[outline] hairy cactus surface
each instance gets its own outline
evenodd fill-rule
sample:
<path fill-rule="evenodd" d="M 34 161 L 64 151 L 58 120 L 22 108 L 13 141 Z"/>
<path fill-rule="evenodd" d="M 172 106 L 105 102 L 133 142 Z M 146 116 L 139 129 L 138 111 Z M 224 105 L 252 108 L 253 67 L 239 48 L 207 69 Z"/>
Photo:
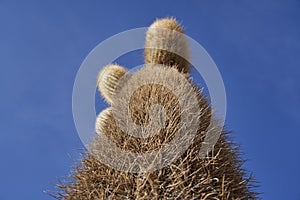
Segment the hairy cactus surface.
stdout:
<path fill-rule="evenodd" d="M 120 78 L 126 73 L 126 71 L 123 67 L 116 65 L 108 65 L 99 73 L 98 78 L 98 87 L 99 91 L 107 101 L 107 102 L 112 103 L 112 102 L 111 98 Z"/>
<path fill-rule="evenodd" d="M 183 29 L 174 18 L 157 19 L 149 28 L 147 33 L 144 53 L 146 65 L 133 74 L 129 74 L 125 68 L 117 65 L 109 65 L 103 68 L 98 77 L 98 87 L 101 94 L 111 106 L 100 113 L 96 120 L 95 128 L 96 136 L 89 149 L 82 159 L 80 164 L 70 176 L 70 181 L 59 185 L 60 191 L 57 198 L 66 200 L 97 199 L 220 199 L 257 199 L 257 194 L 253 188 L 252 179 L 242 167 L 243 161 L 240 157 L 238 146 L 231 142 L 228 132 L 223 130 L 217 142 L 204 158 L 199 157 L 199 150 L 208 130 L 213 133 L 219 131 L 220 127 L 214 117 L 208 102 L 199 89 L 188 76 L 190 69 L 188 44 Z M 147 155 L 151 157 L 150 161 L 132 163 L 125 160 L 133 159 L 131 155 Z M 165 151 L 158 151 L 176 140 L 173 146 Z M 121 151 L 126 153 L 126 159 L 122 158 Z M 117 166 L 113 167 L 108 164 L 114 162 Z M 186 139 L 190 139 L 190 143 L 186 144 Z M 127 134 L 129 130 L 135 134 Z M 180 152 L 175 156 L 171 153 Z"/>

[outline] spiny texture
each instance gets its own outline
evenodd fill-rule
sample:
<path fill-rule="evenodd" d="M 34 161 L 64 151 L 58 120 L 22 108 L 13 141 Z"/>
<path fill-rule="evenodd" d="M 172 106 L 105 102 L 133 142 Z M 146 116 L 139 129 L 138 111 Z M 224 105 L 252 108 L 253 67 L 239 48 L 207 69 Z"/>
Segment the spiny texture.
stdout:
<path fill-rule="evenodd" d="M 205 158 L 200 158 L 198 154 L 207 132 L 215 133 L 220 130 L 218 123 L 213 118 L 212 112 L 208 103 L 192 80 L 185 77 L 189 64 L 179 58 L 174 59 L 173 54 L 163 51 L 153 54 L 152 50 L 145 50 L 145 67 L 132 75 L 124 75 L 116 80 L 117 83 L 110 97 L 111 107 L 101 112 L 96 121 L 96 131 L 97 135 L 90 146 L 90 151 L 82 158 L 81 163 L 70 176 L 71 182 L 60 185 L 61 191 L 57 198 L 68 200 L 91 199 L 130 199 L 134 200 L 145 199 L 199 199 L 203 200 L 218 199 L 234 199 L 238 200 L 247 199 L 256 199 L 258 195 L 254 192 L 251 177 L 246 177 L 246 173 L 242 168 L 243 161 L 240 157 L 237 146 L 231 142 L 227 132 L 223 131 L 218 141 L 210 152 L 206 154 Z M 193 115 L 187 115 L 192 122 L 197 128 L 190 145 L 169 164 L 155 170 L 143 171 L 144 165 L 134 164 L 130 170 L 117 170 L 107 165 L 110 160 L 120 160 L 118 151 L 112 151 L 112 146 L 108 145 L 108 140 L 124 152 L 132 152 L 142 154 L 155 151 L 172 142 L 181 129 L 181 122 L 185 112 L 190 111 L 195 104 L 199 111 L 199 116 L 197 112 Z M 134 127 L 147 127 L 155 118 L 160 122 L 160 117 L 164 122 L 162 127 L 154 129 L 137 129 L 137 133 L 148 135 L 152 131 L 156 132 L 150 137 L 137 137 L 127 134 L 127 128 L 136 130 Z M 152 27 L 157 24 L 181 31 L 183 30 L 174 19 L 157 20 Z M 196 104 L 185 103 L 183 108 L 180 102 L 181 95 L 185 96 L 196 95 Z M 163 117 L 156 114 L 154 105 L 160 105 L 164 111 Z M 187 83 L 183 81 L 182 77 L 175 75 L 176 69 L 183 74 Z M 154 80 L 154 83 L 143 84 L 143 78 Z M 146 38 L 146 44 L 151 40 L 156 41 L 155 35 Z M 179 142 L 174 150 L 182 148 L 183 143 Z M 161 164 L 159 159 L 152 163 L 148 166 Z M 158 153 L 154 155 L 163 158 L 167 155 Z M 164 55 L 163 62 L 156 55 Z M 164 87 L 168 83 L 176 87 Z M 188 134 L 190 130 L 188 126 L 185 133 Z M 120 166 L 126 165 L 125 161 L 120 163 Z M 128 172 L 135 168 L 135 173 Z M 154 44 L 161 48 L 160 43 Z M 199 120 L 196 125 L 193 120 Z M 129 101 L 125 101 L 130 94 Z M 120 122 L 115 119 L 122 119 Z M 167 41 L 168 37 L 163 39 Z M 164 64 L 163 66 L 157 64 Z"/>
<path fill-rule="evenodd" d="M 146 34 L 146 40 L 144 54 L 146 63 L 155 64 L 161 64 L 169 66 L 173 66 L 173 67 L 178 69 L 181 73 L 188 73 L 190 69 L 189 64 L 190 55 L 189 50 L 188 43 L 185 37 L 183 29 L 177 22 L 174 18 L 166 18 L 164 19 L 160 19 L 155 21 L 149 28 Z"/>
<path fill-rule="evenodd" d="M 115 144 L 121 148 L 125 145 L 126 150 L 141 152 L 148 151 L 160 148 L 163 143 L 171 141 L 179 128 L 182 120 L 182 113 L 188 112 L 190 122 L 196 121 L 200 117 L 198 113 L 194 112 L 196 109 L 202 112 L 202 115 L 209 117 L 209 113 L 202 99 L 198 101 L 199 95 L 199 91 L 197 91 L 196 86 L 191 84 L 185 77 L 177 72 L 174 68 L 166 67 L 162 67 L 159 65 L 152 65 L 148 64 L 134 74 L 120 80 L 120 87 L 116 87 L 116 95 L 114 96 L 111 110 L 114 111 L 114 118 L 119 119 L 118 124 L 115 123 L 102 121 L 103 127 L 96 127 L 96 132 L 106 134 Z M 158 105 L 161 106 L 165 116 L 158 116 L 159 112 L 154 107 Z M 136 133 L 136 137 L 132 136 L 122 132 Z M 164 122 L 163 127 L 158 128 L 159 122 Z M 199 102 L 203 105 L 200 109 L 196 106 Z M 204 120 L 200 118 L 201 123 L 205 126 Z M 187 129 L 184 134 L 185 135 L 191 130 Z M 148 128 L 141 129 L 140 127 L 144 127 L 148 125 Z M 179 101 L 181 96 L 181 102 Z"/>
<path fill-rule="evenodd" d="M 118 65 L 113 64 L 111 65 L 105 66 L 100 72 L 98 76 L 98 81 L 97 83 L 99 91 L 108 102 L 111 103 L 111 97 L 118 83 L 118 80 L 126 73 L 126 69 Z"/>

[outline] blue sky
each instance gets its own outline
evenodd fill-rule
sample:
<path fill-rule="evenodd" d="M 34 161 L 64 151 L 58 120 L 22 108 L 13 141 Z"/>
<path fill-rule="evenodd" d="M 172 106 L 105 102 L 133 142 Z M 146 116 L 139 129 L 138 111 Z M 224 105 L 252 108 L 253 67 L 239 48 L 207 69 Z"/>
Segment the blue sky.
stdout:
<path fill-rule="evenodd" d="M 80 151 L 83 147 L 75 128 L 72 116 L 72 89 L 76 73 L 87 54 L 100 42 L 113 35 L 129 29 L 147 26 L 156 18 L 174 15 L 184 26 L 187 34 L 199 42 L 209 53 L 216 63 L 222 75 L 226 89 L 228 102 L 226 124 L 227 128 L 234 131 L 234 140 L 243 146 L 244 158 L 249 160 L 244 166 L 254 174 L 261 186 L 259 190 L 263 199 L 279 200 L 284 199 L 300 199 L 300 157 L 299 153 L 300 129 L 300 68 L 300 1 L 296 0 L 237 0 L 219 1 L 215 0 L 175 1 L 129 1 L 31 1 L 0 0 L 0 89 L 1 93 L 0 114 L 0 153 L 1 157 L 0 174 L 0 200 L 17 199 L 52 199 L 42 191 L 54 189 L 52 184 L 58 183 L 56 179 L 67 175 L 73 165 L 72 159 L 78 160 Z M 130 55 L 120 63 L 129 65 L 139 62 L 141 57 Z M 97 95 L 97 110 L 107 107 Z"/>

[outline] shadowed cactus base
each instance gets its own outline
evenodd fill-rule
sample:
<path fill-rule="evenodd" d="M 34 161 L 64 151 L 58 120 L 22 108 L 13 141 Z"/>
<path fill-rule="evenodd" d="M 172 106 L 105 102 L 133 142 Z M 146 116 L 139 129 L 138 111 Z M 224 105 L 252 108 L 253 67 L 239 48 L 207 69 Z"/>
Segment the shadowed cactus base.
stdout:
<path fill-rule="evenodd" d="M 209 103 L 194 83 L 188 78 L 189 66 L 188 60 L 189 55 L 187 42 L 183 36 L 177 37 L 175 33 L 183 33 L 181 26 L 172 18 L 165 19 L 156 20 L 147 33 L 146 38 L 145 60 L 146 64 L 141 70 L 141 74 L 154 79 L 158 78 L 156 72 L 164 75 L 165 81 L 174 83 L 181 90 L 183 84 L 166 69 L 176 70 L 184 76 L 191 86 L 189 90 L 182 89 L 183 92 L 196 94 L 197 107 L 201 113 L 194 118 L 199 120 L 196 132 L 189 147 L 170 164 L 153 171 L 137 171 L 137 173 L 130 173 L 126 171 L 120 171 L 104 164 L 96 156 L 100 154 L 105 154 L 108 149 L 103 147 L 102 139 L 104 135 L 108 138 L 119 148 L 126 152 L 146 153 L 156 150 L 173 140 L 179 129 L 183 111 L 179 104 L 178 97 L 170 89 L 158 84 L 148 84 L 138 88 L 132 95 L 129 102 L 128 110 L 131 118 L 136 126 L 145 126 L 151 122 L 151 106 L 158 104 L 163 107 L 165 114 L 163 127 L 158 129 L 154 136 L 142 138 L 126 134 L 116 121 L 113 112 L 122 111 L 122 100 L 113 98 L 126 84 L 126 71 L 123 67 L 114 65 L 105 67 L 99 76 L 98 87 L 104 98 L 113 106 L 104 110 L 98 115 L 95 127 L 97 135 L 90 145 L 90 151 L 84 154 L 80 164 L 70 176 L 71 181 L 58 186 L 61 191 L 56 198 L 68 200 L 95 199 L 131 199 L 135 200 L 146 199 L 223 199 L 235 199 L 240 200 L 245 199 L 257 199 L 257 194 L 254 190 L 252 178 L 247 176 L 246 172 L 242 167 L 243 161 L 240 157 L 238 146 L 232 143 L 227 132 L 223 131 L 218 141 L 213 148 L 204 158 L 200 158 L 198 154 L 209 127 L 212 134 L 220 130 L 217 122 L 213 118 Z M 165 50 L 175 49 L 181 56 Z M 157 64 L 163 64 L 159 70 Z M 118 155 L 109 154 L 113 158 Z M 120 80 L 125 77 L 124 81 Z"/>

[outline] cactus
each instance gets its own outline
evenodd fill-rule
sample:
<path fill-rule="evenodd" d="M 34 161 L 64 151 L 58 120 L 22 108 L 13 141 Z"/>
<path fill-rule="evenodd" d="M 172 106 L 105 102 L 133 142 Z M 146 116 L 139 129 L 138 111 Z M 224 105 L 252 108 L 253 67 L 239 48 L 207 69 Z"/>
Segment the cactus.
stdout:
<path fill-rule="evenodd" d="M 146 65 L 133 75 L 129 75 L 123 67 L 116 65 L 109 65 L 100 72 L 98 78 L 98 87 L 101 94 L 111 106 L 100 113 L 96 120 L 95 130 L 97 136 L 90 146 L 90 151 L 81 159 L 81 165 L 75 168 L 75 172 L 71 174 L 72 181 L 59 186 L 61 190 L 57 198 L 66 200 L 71 199 L 189 199 L 256 199 L 258 194 L 254 191 L 253 180 L 242 167 L 243 161 L 240 157 L 238 146 L 231 142 L 228 132 L 223 130 L 219 139 L 210 152 L 203 158 L 198 157 L 198 153 L 210 123 L 215 123 L 211 131 L 218 131 L 220 127 L 214 118 L 207 100 L 188 76 L 189 69 L 189 51 L 186 39 L 182 37 L 183 29 L 174 18 L 158 19 L 150 26 L 146 36 L 146 41 L 144 54 Z M 198 120 L 202 123 L 197 124 L 197 130 L 191 144 L 183 153 L 169 164 L 157 169 L 148 171 L 142 170 L 148 166 L 133 165 L 134 172 L 115 169 L 101 162 L 96 156 L 109 152 L 107 159 L 119 157 L 118 152 L 109 151 L 110 146 L 102 141 L 104 135 L 119 148 L 126 152 L 144 153 L 153 151 L 161 148 L 166 144 L 172 141 L 180 128 L 180 121 L 184 112 L 189 113 L 195 105 L 186 103 L 185 111 L 181 109 L 177 95 L 163 84 L 175 85 L 179 95 L 186 96 L 196 94 L 197 107 L 201 111 L 191 116 L 190 121 Z M 137 137 L 126 134 L 126 130 L 120 128 L 120 123 L 127 128 L 132 128 L 132 126 L 145 127 L 141 132 L 148 134 L 152 131 L 157 131 L 150 137 Z M 146 77 L 158 81 L 162 84 L 142 84 Z M 158 116 L 155 108 L 163 108 L 162 116 Z M 128 106 L 119 95 L 125 92 L 124 99 L 128 98 Z M 115 121 L 117 116 L 125 120 L 119 122 Z M 179 72 L 183 77 L 175 76 Z M 158 160 L 148 165 L 157 164 Z M 132 119 L 133 123 L 131 125 L 128 119 Z M 188 126 L 186 133 L 191 132 Z M 175 147 L 180 148 L 181 142 Z M 163 120 L 163 126 L 158 128 Z M 158 104 L 162 107 L 154 107 Z"/>
<path fill-rule="evenodd" d="M 105 67 L 104 67 L 102 71 L 99 73 L 98 78 L 98 86 L 99 92 L 103 95 L 104 99 L 106 99 L 107 102 L 112 103 L 111 97 L 117 85 L 118 80 L 126 73 L 126 69 L 118 65 L 109 65 Z"/>
<path fill-rule="evenodd" d="M 189 53 L 189 48 L 186 39 L 182 33 L 184 33 L 183 29 L 174 18 L 167 18 L 161 19 L 155 21 L 149 28 L 146 35 L 146 40 L 144 53 L 145 59 L 145 63 L 149 63 L 160 64 L 171 66 L 177 68 L 180 72 L 185 73 L 189 73 L 189 64 L 188 60 L 190 56 Z M 168 49 L 169 51 L 165 50 Z"/>

